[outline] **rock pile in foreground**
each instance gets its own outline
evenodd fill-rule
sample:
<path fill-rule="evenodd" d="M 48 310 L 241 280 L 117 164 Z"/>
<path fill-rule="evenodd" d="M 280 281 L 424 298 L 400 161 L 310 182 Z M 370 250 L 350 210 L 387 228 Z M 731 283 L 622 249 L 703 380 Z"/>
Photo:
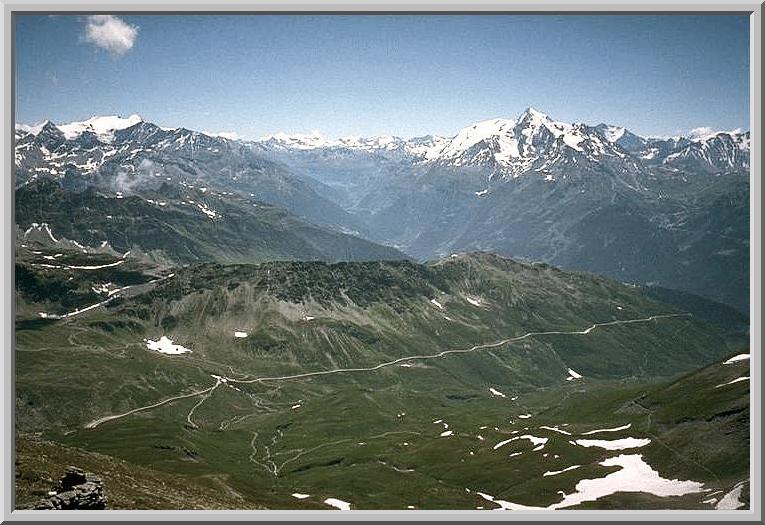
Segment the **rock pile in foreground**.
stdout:
<path fill-rule="evenodd" d="M 70 466 L 60 480 L 56 490 L 51 491 L 50 495 L 33 506 L 33 510 L 100 510 L 106 508 L 106 499 L 101 478 L 76 467 Z"/>

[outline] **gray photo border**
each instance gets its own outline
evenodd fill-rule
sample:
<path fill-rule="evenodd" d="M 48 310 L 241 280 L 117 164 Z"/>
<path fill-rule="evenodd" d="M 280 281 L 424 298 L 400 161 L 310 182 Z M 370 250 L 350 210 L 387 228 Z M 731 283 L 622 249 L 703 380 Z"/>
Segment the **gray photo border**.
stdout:
<path fill-rule="evenodd" d="M 607 0 L 536 0 L 480 0 L 474 4 L 466 0 L 420 0 L 414 3 L 403 0 L 302 0 L 226 0 L 222 3 L 202 0 L 133 0 L 129 3 L 92 0 L 0 0 L 2 8 L 3 106 L 2 146 L 1 153 L 4 181 L 0 209 L 2 213 L 2 302 L 0 308 L 2 319 L 2 385 L 3 445 L 0 463 L 2 474 L 0 501 L 2 505 L 2 522 L 67 521 L 400 521 L 654 521 L 762 522 L 762 495 L 761 406 L 762 369 L 761 350 L 761 221 L 762 217 L 761 52 L 762 5 L 756 0 L 712 1 L 676 0 L 666 3 L 661 0 L 638 0 L 616 4 Z M 384 13 L 417 14 L 438 13 L 537 13 L 542 14 L 603 13 L 750 13 L 750 127 L 752 139 L 750 189 L 750 321 L 751 367 L 758 372 L 751 378 L 750 399 L 750 509 L 741 511 L 534 511 L 494 512 L 472 511 L 359 511 L 344 512 L 322 511 L 71 511 L 64 513 L 14 510 L 14 420 L 15 412 L 14 355 L 14 284 L 13 201 L 14 189 L 13 134 L 15 98 L 13 15 L 34 12 L 84 13 L 97 12 L 130 14 L 189 13 L 350 13 L 361 14 Z"/>

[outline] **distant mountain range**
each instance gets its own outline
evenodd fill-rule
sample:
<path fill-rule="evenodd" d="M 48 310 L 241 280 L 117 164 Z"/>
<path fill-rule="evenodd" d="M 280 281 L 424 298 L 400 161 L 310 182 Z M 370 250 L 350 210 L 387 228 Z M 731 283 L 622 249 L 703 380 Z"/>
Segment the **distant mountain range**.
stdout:
<path fill-rule="evenodd" d="M 663 138 L 642 138 L 622 127 L 605 124 L 591 126 L 581 123 L 570 124 L 556 121 L 533 108 L 527 108 L 516 120 L 500 118 L 475 123 L 459 131 L 454 137 L 428 136 L 406 139 L 390 136 L 365 138 L 351 137 L 329 140 L 318 134 L 290 134 L 278 133 L 255 142 L 266 149 L 283 150 L 340 150 L 363 151 L 389 156 L 399 155 L 409 157 L 416 162 L 463 167 L 491 167 L 507 176 L 517 176 L 529 172 L 543 173 L 567 159 L 571 162 L 598 162 L 608 158 L 629 159 L 637 155 L 640 164 L 651 166 L 662 165 L 672 168 L 687 167 L 684 161 L 694 159 L 699 167 L 711 172 L 748 168 L 750 133 L 741 131 L 720 132 L 699 136 Z"/>
<path fill-rule="evenodd" d="M 376 241 L 391 243 L 415 258 L 428 259 L 459 251 L 486 250 L 604 274 L 624 281 L 655 284 L 694 292 L 748 311 L 749 197 L 750 132 L 737 131 L 710 133 L 700 136 L 661 138 L 641 137 L 620 126 L 561 123 L 530 107 L 515 119 L 495 119 L 469 125 L 452 137 L 346 139 L 328 141 L 316 136 L 275 135 L 249 145 L 261 155 L 332 188 L 318 190 L 348 211 L 366 219 L 366 226 Z"/>
<path fill-rule="evenodd" d="M 515 119 L 494 119 L 472 124 L 451 137 L 428 136 L 408 139 L 392 137 L 325 139 L 319 135 L 276 134 L 256 141 L 235 140 L 180 128 L 161 128 L 138 117 L 95 117 L 82 122 L 16 127 L 16 178 L 18 227 L 25 231 L 32 223 L 48 223 L 55 233 L 64 230 L 78 241 L 105 241 L 125 248 L 134 244 L 176 260 L 238 260 L 285 258 L 336 260 L 411 257 L 425 261 L 460 251 L 484 250 L 604 274 L 626 282 L 646 283 L 693 292 L 748 311 L 749 207 L 750 132 L 733 131 L 686 137 L 662 138 L 641 137 L 613 124 L 562 123 L 530 107 Z M 106 209 L 85 215 L 76 231 L 67 224 L 67 215 L 45 207 L 80 201 L 82 193 L 120 203 L 120 212 L 138 231 L 148 224 L 165 224 L 162 236 L 118 234 L 125 228 L 104 229 Z M 320 231 L 334 241 L 314 243 L 329 248 L 271 249 L 278 237 L 293 248 L 302 244 L 287 241 L 299 226 L 309 237 Z M 243 226 L 262 219 L 262 205 L 281 207 L 290 219 L 278 229 L 269 221 L 260 230 Z M 178 220 L 188 221 L 189 215 L 209 229 L 182 228 L 189 242 L 169 242 Z M 231 247 L 238 237 L 262 248 L 255 250 Z M 38 194 L 58 189 L 64 192 L 53 200 L 42 199 Z M 216 234 L 222 226 L 228 236 Z"/>

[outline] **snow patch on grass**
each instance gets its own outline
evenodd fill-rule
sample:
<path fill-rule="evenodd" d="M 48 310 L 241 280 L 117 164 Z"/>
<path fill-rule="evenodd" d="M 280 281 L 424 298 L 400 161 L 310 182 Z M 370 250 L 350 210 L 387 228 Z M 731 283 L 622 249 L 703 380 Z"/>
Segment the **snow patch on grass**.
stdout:
<path fill-rule="evenodd" d="M 624 430 L 631 428 L 631 423 L 625 425 L 617 427 L 601 429 L 597 429 L 582 433 L 582 435 L 590 435 L 603 432 L 614 432 Z"/>
<path fill-rule="evenodd" d="M 738 482 L 731 491 L 725 494 L 715 506 L 715 510 L 735 510 L 745 505 L 740 500 L 744 482 Z"/>
<path fill-rule="evenodd" d="M 102 265 L 84 265 L 80 266 L 76 265 L 65 265 L 62 267 L 69 269 L 94 270 L 96 270 L 110 267 L 114 267 L 122 264 L 125 262 L 124 258 L 116 262 Z"/>
<path fill-rule="evenodd" d="M 602 448 L 606 450 L 620 450 L 644 447 L 652 442 L 647 438 L 636 438 L 628 437 L 628 438 L 609 440 L 585 439 L 580 439 L 573 442 L 577 445 L 585 447 L 595 447 Z"/>
<path fill-rule="evenodd" d="M 219 218 L 221 215 L 214 210 L 208 207 L 205 203 L 197 202 L 190 200 L 189 199 L 188 203 L 197 206 L 199 210 L 209 218 L 214 219 Z"/>
<path fill-rule="evenodd" d="M 581 465 L 572 465 L 572 466 L 562 469 L 564 470 L 554 471 L 548 471 L 543 474 L 543 477 L 552 476 L 560 474 L 569 471 L 574 470 L 581 467 Z"/>
<path fill-rule="evenodd" d="M 525 435 L 518 436 L 504 440 L 496 444 L 493 448 L 495 450 L 508 443 L 520 439 L 530 440 L 532 444 L 536 446 L 533 450 L 541 450 L 549 440 L 549 438 L 539 437 L 527 434 L 523 434 Z"/>
<path fill-rule="evenodd" d="M 730 381 L 726 383 L 720 384 L 715 386 L 715 388 L 718 388 L 737 383 L 743 381 L 748 381 L 750 377 L 746 376 L 742 376 L 742 377 L 737 378 Z"/>
<path fill-rule="evenodd" d="M 743 353 L 745 354 L 740 354 L 733 357 L 727 360 L 722 364 L 726 364 L 724 365 L 730 364 L 744 360 L 749 360 L 750 358 L 750 354 L 748 353 Z"/>
<path fill-rule="evenodd" d="M 341 510 L 346 511 L 350 510 L 350 503 L 334 498 L 328 498 L 323 501 L 326 505 L 332 506 Z"/>
<path fill-rule="evenodd" d="M 467 297 L 466 296 L 466 301 L 472 305 L 477 307 L 481 307 L 482 305 L 481 301 L 473 298 Z"/>
<path fill-rule="evenodd" d="M 571 433 L 567 431 L 561 429 L 557 427 L 543 426 L 541 426 L 538 428 L 553 431 L 562 434 L 567 435 L 571 435 Z"/>
<path fill-rule="evenodd" d="M 595 479 L 585 479 L 578 482 L 576 486 L 576 492 L 563 496 L 562 500 L 545 507 L 529 506 L 496 499 L 492 496 L 481 492 L 475 492 L 485 499 L 499 505 L 501 509 L 510 510 L 551 510 L 575 506 L 587 501 L 595 501 L 603 497 L 619 492 L 642 492 L 661 497 L 680 496 L 703 491 L 703 484 L 695 481 L 683 481 L 675 479 L 670 480 L 663 478 L 644 461 L 642 455 L 621 455 L 599 462 L 603 466 L 615 466 L 622 467 L 618 471 L 611 473 L 604 477 Z"/>
<path fill-rule="evenodd" d="M 192 351 L 180 345 L 173 344 L 173 341 L 165 336 L 162 336 L 159 340 L 155 341 L 147 339 L 144 340 L 148 349 L 156 351 L 165 354 L 176 355 L 190 352 Z"/>

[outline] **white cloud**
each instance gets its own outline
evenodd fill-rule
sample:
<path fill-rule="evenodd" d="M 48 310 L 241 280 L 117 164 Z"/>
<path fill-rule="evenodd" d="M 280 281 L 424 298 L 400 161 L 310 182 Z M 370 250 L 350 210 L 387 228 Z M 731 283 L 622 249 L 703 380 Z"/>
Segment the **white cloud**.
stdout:
<path fill-rule="evenodd" d="M 116 56 L 122 55 L 129 51 L 133 46 L 137 37 L 138 29 L 136 26 L 131 26 L 118 17 L 111 15 L 93 15 L 87 17 L 85 31 L 85 40 L 90 43 Z"/>

